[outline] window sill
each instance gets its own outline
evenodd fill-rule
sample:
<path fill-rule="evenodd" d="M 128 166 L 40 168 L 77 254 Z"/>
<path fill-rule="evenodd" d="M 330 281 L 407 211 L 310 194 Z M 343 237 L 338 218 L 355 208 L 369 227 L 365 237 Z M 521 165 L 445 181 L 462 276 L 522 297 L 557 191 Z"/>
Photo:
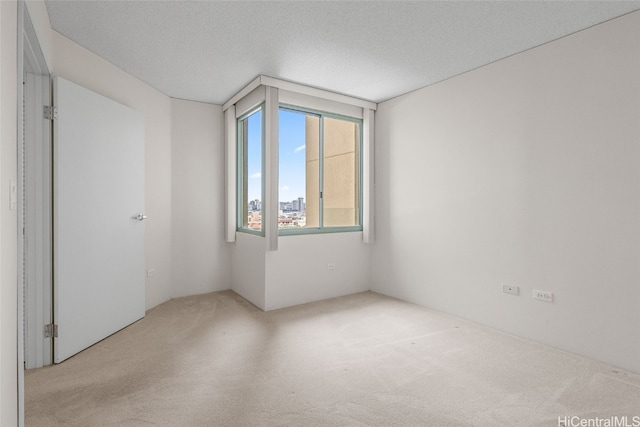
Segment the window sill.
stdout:
<path fill-rule="evenodd" d="M 279 237 L 296 236 L 304 235 L 323 234 L 346 233 L 351 232 L 362 232 L 363 229 L 362 226 L 352 226 L 348 227 L 331 227 L 317 228 L 283 229 L 279 229 Z"/>

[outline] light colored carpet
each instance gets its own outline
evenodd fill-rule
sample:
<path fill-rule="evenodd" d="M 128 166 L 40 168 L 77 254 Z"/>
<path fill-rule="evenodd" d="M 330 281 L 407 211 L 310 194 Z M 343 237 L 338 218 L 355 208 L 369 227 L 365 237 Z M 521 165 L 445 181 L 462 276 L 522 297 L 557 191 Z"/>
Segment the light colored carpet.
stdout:
<path fill-rule="evenodd" d="M 144 319 L 60 364 L 26 373 L 26 426 L 317 426 L 321 425 L 340 426 L 558 426 L 558 417 L 608 418 L 640 416 L 640 375 L 501 333 L 491 329 L 370 292 L 264 313 L 230 291 L 172 300 L 150 311 Z"/>

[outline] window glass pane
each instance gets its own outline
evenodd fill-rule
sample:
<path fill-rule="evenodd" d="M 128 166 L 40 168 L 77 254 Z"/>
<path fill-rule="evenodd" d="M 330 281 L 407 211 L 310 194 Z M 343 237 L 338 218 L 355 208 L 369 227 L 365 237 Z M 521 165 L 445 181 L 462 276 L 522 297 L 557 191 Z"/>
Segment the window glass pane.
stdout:
<path fill-rule="evenodd" d="M 359 193 L 360 184 L 358 179 L 359 175 L 359 126 L 355 122 L 328 117 L 324 117 L 323 172 L 323 227 L 350 226 L 359 225 L 360 221 L 359 202 L 360 198 Z"/>
<path fill-rule="evenodd" d="M 247 229 L 258 231 L 262 231 L 262 152 L 263 144 L 262 140 L 263 136 L 262 127 L 262 110 L 260 109 L 245 118 L 238 121 L 238 131 L 240 146 L 241 175 L 240 180 L 241 188 L 239 200 L 241 204 L 240 208 L 241 218 L 241 227 Z"/>
<path fill-rule="evenodd" d="M 280 229 L 290 229 L 316 227 L 319 225 L 319 117 L 311 114 L 285 109 L 279 109 L 279 212 L 278 225 Z"/>

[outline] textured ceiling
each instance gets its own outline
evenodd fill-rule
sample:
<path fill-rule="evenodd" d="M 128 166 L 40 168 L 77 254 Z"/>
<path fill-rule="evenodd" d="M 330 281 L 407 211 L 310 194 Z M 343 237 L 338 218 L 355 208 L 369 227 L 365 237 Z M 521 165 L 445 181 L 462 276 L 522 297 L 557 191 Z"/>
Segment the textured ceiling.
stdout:
<path fill-rule="evenodd" d="M 405 1 L 385 2 L 299 1 L 46 1 L 53 29 L 171 97 L 222 104 L 257 75 L 262 74 L 309 85 L 377 102 L 426 86 L 638 9 L 640 1 L 515 1 L 511 2 Z"/>

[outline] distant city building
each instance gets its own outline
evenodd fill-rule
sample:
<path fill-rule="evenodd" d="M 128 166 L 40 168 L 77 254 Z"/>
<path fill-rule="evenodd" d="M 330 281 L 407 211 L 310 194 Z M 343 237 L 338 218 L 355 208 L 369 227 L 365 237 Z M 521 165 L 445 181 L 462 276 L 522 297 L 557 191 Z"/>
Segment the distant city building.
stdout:
<path fill-rule="evenodd" d="M 291 212 L 297 212 L 304 213 L 306 210 L 306 205 L 302 196 L 297 199 L 290 202 L 279 202 L 279 209 L 282 213 Z M 248 201 L 249 211 L 261 211 L 261 201 L 257 199 Z"/>
<path fill-rule="evenodd" d="M 288 212 L 293 210 L 292 203 L 290 202 L 280 202 L 280 210 L 284 212 Z"/>
<path fill-rule="evenodd" d="M 279 202 L 279 206 L 278 227 L 281 229 L 302 228 L 306 227 L 305 207 L 304 198 L 302 197 L 297 198 L 299 199 L 288 202 Z"/>
<path fill-rule="evenodd" d="M 303 197 L 300 197 L 296 200 L 294 200 L 289 203 L 287 203 L 291 205 L 291 211 L 300 212 L 305 212 L 305 208 L 304 199 Z"/>
<path fill-rule="evenodd" d="M 260 211 L 261 209 L 261 204 L 260 200 L 256 199 L 254 200 L 249 201 L 249 211 Z"/>

